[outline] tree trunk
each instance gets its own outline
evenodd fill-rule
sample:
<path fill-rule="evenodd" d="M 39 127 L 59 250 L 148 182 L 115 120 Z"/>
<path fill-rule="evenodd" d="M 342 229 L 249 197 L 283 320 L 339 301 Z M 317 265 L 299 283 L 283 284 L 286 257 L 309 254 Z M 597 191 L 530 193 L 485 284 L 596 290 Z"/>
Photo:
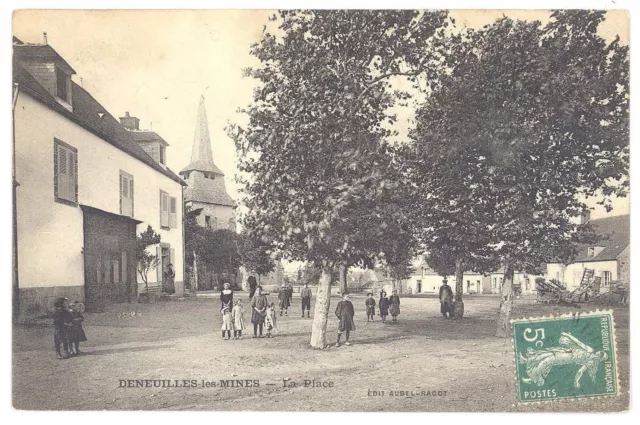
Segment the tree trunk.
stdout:
<path fill-rule="evenodd" d="M 330 306 L 331 288 L 331 280 L 333 272 L 332 267 L 324 266 L 322 272 L 318 285 L 318 289 L 316 294 L 316 298 L 310 343 L 312 347 L 319 348 L 325 348 L 327 344 L 326 341 L 326 331 Z"/>
<path fill-rule="evenodd" d="M 340 290 L 341 294 L 348 292 L 347 283 L 347 275 L 348 267 L 344 265 L 340 265 L 339 273 L 340 283 Z"/>
<path fill-rule="evenodd" d="M 514 270 L 513 264 L 507 259 L 504 263 L 504 276 L 501 291 L 501 300 L 497 324 L 497 330 L 496 335 L 497 337 L 506 338 L 510 336 L 510 322 L 513 303 L 513 290 L 512 286 L 513 282 Z"/>
<path fill-rule="evenodd" d="M 453 307 L 454 318 L 462 318 L 464 314 L 464 304 L 462 300 L 463 288 L 463 284 L 464 264 L 461 259 L 456 259 L 455 277 L 456 281 L 455 290 L 455 301 Z"/>

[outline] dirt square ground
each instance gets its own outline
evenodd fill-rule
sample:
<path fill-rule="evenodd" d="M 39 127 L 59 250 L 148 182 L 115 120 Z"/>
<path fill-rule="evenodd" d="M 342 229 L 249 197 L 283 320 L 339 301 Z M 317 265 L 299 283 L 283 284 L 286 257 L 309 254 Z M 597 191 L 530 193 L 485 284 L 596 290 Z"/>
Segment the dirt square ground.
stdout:
<path fill-rule="evenodd" d="M 403 297 L 398 323 L 366 323 L 364 296 L 355 295 L 352 300 L 356 310 L 356 330 L 352 337 L 353 345 L 316 351 L 308 346 L 312 319 L 300 318 L 300 301 L 295 299 L 288 317 L 280 317 L 274 339 L 253 339 L 249 329 L 242 340 L 222 341 L 220 331 L 221 321 L 217 297 L 145 304 L 111 305 L 105 313 L 86 314 L 85 330 L 89 339 L 82 347 L 84 355 L 66 360 L 56 359 L 50 322 L 15 326 L 13 346 L 13 399 L 15 408 L 34 410 L 197 410 L 340 411 L 626 411 L 629 401 L 629 307 L 614 307 L 620 380 L 623 394 L 617 398 L 570 400 L 531 406 L 517 406 L 514 384 L 514 357 L 511 340 L 495 338 L 495 322 L 499 300 L 496 296 L 473 296 L 465 298 L 465 319 L 456 321 L 444 320 L 439 314 L 439 304 L 436 298 Z M 573 311 L 570 307 L 536 305 L 530 300 L 517 300 L 514 317 L 525 317 Z M 164 387 L 122 388 L 122 380 L 165 380 Z M 338 299 L 333 297 L 327 339 L 334 344 L 338 322 L 333 314 Z M 220 387 L 220 380 L 258 381 L 249 387 Z M 195 381 L 196 385 L 175 387 L 176 381 Z M 247 293 L 236 293 L 236 297 L 248 301 Z M 582 307 L 583 311 L 599 308 L 591 305 Z M 304 380 L 316 382 L 305 388 Z M 207 387 L 204 381 L 218 385 Z"/>

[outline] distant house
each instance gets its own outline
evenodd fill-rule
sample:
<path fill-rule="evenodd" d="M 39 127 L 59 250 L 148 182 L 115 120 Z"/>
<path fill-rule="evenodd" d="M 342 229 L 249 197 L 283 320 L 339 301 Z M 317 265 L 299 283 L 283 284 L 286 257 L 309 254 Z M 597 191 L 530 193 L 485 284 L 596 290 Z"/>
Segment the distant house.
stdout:
<path fill-rule="evenodd" d="M 585 269 L 594 270 L 594 277 L 601 277 L 601 290 L 605 291 L 610 288 L 612 282 L 619 281 L 628 286 L 630 281 L 629 262 L 630 234 L 630 215 L 620 215 L 589 221 L 596 232 L 601 238 L 596 244 L 580 246 L 578 255 L 570 264 L 554 263 L 547 264 L 547 280 L 554 279 L 564 284 L 568 290 L 573 290 L 579 286 Z"/>
<path fill-rule="evenodd" d="M 159 161 L 155 161 L 121 124 L 86 90 L 72 81 L 73 69 L 49 44 L 28 44 L 14 38 L 13 48 L 15 189 L 17 281 L 17 306 L 21 315 L 35 315 L 52 308 L 53 300 L 60 295 L 89 305 L 119 302 L 135 297 L 140 281 L 136 271 L 136 235 L 150 225 L 160 234 L 162 243 L 150 249 L 162 258 L 162 265 L 148 277 L 152 285 L 159 286 L 164 278 L 163 267 L 170 262 L 174 264 L 176 293 L 182 291 L 183 275 L 183 240 L 182 221 L 184 181 Z"/>
<path fill-rule="evenodd" d="M 438 293 L 439 289 L 442 284 L 444 277 L 437 273 L 427 265 L 423 255 L 415 259 L 413 264 L 415 272 L 407 281 L 407 291 L 413 293 Z M 486 274 L 479 273 L 472 271 L 468 271 L 463 274 L 463 294 L 496 294 L 500 293 L 502 287 L 504 276 L 504 272 L 501 268 L 497 270 Z M 514 284 L 521 285 L 523 293 L 535 293 L 535 279 L 537 276 L 527 274 L 523 272 L 517 271 L 514 274 Z M 455 287 L 455 276 L 445 276 L 450 286 Z"/>

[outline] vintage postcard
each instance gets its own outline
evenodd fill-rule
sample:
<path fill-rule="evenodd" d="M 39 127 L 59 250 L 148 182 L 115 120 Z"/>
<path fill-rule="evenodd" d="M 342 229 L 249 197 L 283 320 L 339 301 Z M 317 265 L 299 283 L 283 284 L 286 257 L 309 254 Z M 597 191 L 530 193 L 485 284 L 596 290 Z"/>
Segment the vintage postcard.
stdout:
<path fill-rule="evenodd" d="M 629 14 L 622 10 L 404 10 L 18 10 L 13 13 L 12 40 L 13 285 L 12 402 L 17 410 L 137 410 L 407 412 L 617 412 L 630 408 Z"/>

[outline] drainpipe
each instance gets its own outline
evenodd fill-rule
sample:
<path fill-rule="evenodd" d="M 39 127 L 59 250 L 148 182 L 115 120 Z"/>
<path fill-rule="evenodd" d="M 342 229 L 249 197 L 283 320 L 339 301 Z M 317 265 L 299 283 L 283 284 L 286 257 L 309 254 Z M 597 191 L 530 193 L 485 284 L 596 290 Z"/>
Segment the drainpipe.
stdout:
<path fill-rule="evenodd" d="M 13 317 L 14 323 L 18 319 L 20 312 L 19 279 L 18 266 L 18 262 L 17 209 L 17 187 L 19 185 L 16 179 L 16 147 L 15 124 L 15 109 L 19 92 L 19 85 L 15 82 L 13 91 L 12 114 L 13 144 L 12 167 L 12 189 L 13 211 L 13 292 Z"/>
<path fill-rule="evenodd" d="M 184 191 L 184 187 L 181 183 L 182 217 L 182 260 L 183 282 L 182 286 L 183 290 L 182 296 L 184 297 L 185 292 L 186 272 L 186 267 L 185 263 L 186 253 L 185 229 L 185 212 Z"/>

